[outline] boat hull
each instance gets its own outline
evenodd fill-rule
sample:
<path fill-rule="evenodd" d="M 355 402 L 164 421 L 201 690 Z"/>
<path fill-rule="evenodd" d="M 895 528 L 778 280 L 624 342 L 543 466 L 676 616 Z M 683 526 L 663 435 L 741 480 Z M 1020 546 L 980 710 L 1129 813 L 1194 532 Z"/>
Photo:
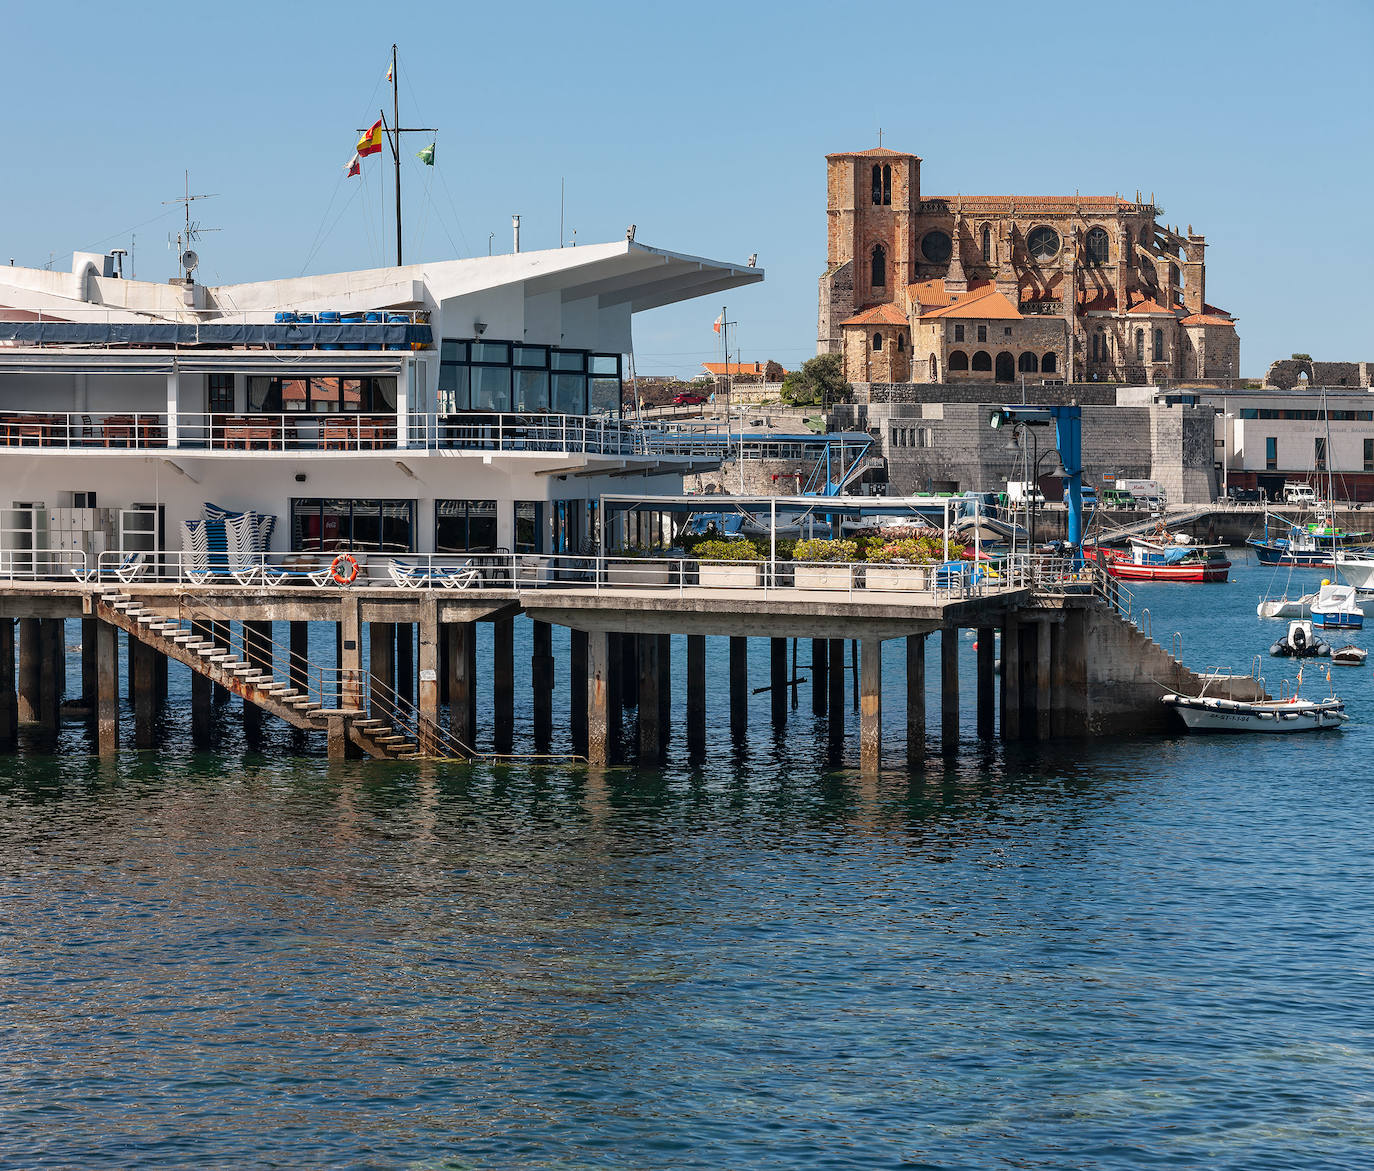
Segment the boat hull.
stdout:
<path fill-rule="evenodd" d="M 1333 558 L 1331 552 L 1313 551 L 1304 551 L 1294 552 L 1289 550 L 1276 548 L 1252 541 L 1251 545 L 1255 550 L 1258 561 L 1263 565 L 1308 568 L 1333 568 Z"/>
<path fill-rule="evenodd" d="M 1162 701 L 1177 712 L 1189 731 L 1210 732 L 1285 734 L 1339 729 L 1349 719 L 1340 700 L 1316 701 L 1297 700 L 1285 702 L 1247 702 L 1165 695 Z"/>
<path fill-rule="evenodd" d="M 1227 582 L 1230 562 L 1219 562 L 1202 565 L 1167 566 L 1142 565 L 1120 560 L 1108 560 L 1104 565 L 1106 572 L 1111 576 L 1124 580 L 1190 582 Z"/>

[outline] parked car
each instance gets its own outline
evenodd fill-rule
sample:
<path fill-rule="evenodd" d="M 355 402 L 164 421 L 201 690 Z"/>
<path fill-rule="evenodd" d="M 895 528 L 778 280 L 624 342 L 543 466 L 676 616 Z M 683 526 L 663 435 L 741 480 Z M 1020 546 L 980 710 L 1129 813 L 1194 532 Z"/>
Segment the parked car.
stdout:
<path fill-rule="evenodd" d="M 673 405 L 700 405 L 706 402 L 705 396 L 694 392 L 681 392 L 674 396 L 672 401 Z"/>
<path fill-rule="evenodd" d="M 1132 509 L 1136 507 L 1135 497 L 1131 492 L 1113 488 L 1104 490 L 1103 501 L 1104 507 L 1114 509 Z"/>
<path fill-rule="evenodd" d="M 1227 492 L 1227 498 L 1233 502 L 1242 503 L 1263 503 L 1266 499 L 1266 494 L 1263 488 L 1246 488 L 1230 486 Z"/>

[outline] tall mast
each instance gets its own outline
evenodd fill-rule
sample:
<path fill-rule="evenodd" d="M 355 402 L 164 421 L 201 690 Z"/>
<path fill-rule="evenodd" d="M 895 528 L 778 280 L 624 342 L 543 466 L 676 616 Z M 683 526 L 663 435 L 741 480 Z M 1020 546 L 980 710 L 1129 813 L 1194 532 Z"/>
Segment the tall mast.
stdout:
<path fill-rule="evenodd" d="M 402 222 L 401 199 L 401 170 L 399 148 L 400 123 L 399 111 L 397 57 L 397 45 L 393 44 L 392 70 L 393 106 L 393 125 L 395 129 L 393 140 L 393 149 L 395 180 L 395 206 L 397 267 L 402 266 Z"/>

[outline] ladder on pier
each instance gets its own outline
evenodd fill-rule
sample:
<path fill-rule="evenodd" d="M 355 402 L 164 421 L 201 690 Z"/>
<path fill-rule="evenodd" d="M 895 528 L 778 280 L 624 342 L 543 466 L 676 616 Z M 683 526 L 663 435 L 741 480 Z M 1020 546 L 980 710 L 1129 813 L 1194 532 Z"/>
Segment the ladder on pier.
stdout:
<path fill-rule="evenodd" d="M 305 730 L 320 730 L 339 709 L 326 706 L 323 686 L 313 698 L 308 684 L 277 679 L 271 666 L 272 643 L 259 648 L 266 660 L 259 666 L 247 650 L 239 652 L 209 635 L 216 618 L 209 614 L 165 614 L 151 609 L 117 586 L 97 588 L 92 598 L 95 616 L 115 626 L 152 648 L 293 726 Z M 409 721 L 404 721 L 406 702 L 393 694 L 381 697 L 394 722 L 378 718 L 346 717 L 349 739 L 370 758 L 398 760 L 455 759 L 470 755 L 452 737 L 411 709 Z M 383 685 L 372 679 L 372 691 L 380 690 Z"/>

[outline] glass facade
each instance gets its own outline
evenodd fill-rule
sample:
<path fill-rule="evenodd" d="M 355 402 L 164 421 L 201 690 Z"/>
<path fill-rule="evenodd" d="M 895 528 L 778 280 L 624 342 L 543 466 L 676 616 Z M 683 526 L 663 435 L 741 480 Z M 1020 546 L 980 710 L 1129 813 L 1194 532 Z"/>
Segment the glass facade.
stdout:
<path fill-rule="evenodd" d="M 435 551 L 439 553 L 492 552 L 497 551 L 497 502 L 493 500 L 437 500 L 435 504 Z"/>
<path fill-rule="evenodd" d="M 514 544 L 513 551 L 518 554 L 532 554 L 541 552 L 540 545 L 542 513 L 542 503 L 533 501 L 516 501 L 514 507 Z"/>
<path fill-rule="evenodd" d="M 406 500 L 315 498 L 299 498 L 291 500 L 291 549 L 300 552 L 325 552 L 350 551 L 401 553 L 414 551 L 414 502 Z"/>
<path fill-rule="evenodd" d="M 248 381 L 248 408 L 250 412 L 272 413 L 394 413 L 396 409 L 396 378 L 356 377 L 310 377 L 292 378 L 249 376 Z"/>
<path fill-rule="evenodd" d="M 621 356 L 509 342 L 442 339 L 438 408 L 441 415 L 470 411 L 499 412 L 550 412 L 574 415 L 620 414 L 621 402 Z"/>

